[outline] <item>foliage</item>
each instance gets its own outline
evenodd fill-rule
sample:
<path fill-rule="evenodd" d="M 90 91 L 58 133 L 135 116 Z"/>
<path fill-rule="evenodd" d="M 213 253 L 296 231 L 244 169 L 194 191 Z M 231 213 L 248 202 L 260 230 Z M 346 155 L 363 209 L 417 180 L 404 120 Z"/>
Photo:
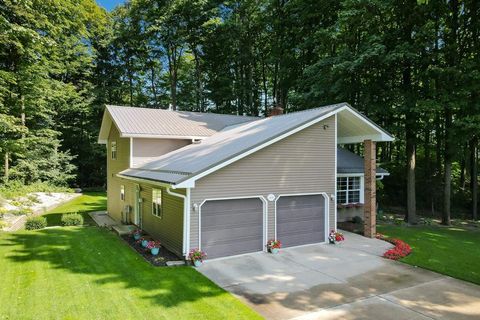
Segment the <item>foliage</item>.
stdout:
<path fill-rule="evenodd" d="M 267 246 L 268 250 L 275 249 L 280 249 L 282 245 L 280 240 L 279 240 L 272 239 L 267 242 Z"/>
<path fill-rule="evenodd" d="M 207 256 L 207 254 L 199 249 L 197 248 L 195 248 L 190 250 L 188 257 L 192 262 L 199 261 L 203 261 Z"/>
<path fill-rule="evenodd" d="M 289 113 L 345 100 L 393 134 L 396 141 L 378 145 L 379 163 L 391 173 L 378 186 L 380 204 L 408 207 L 408 222 L 416 223 L 416 208 L 428 210 L 436 217 L 442 211 L 444 223 L 449 224 L 450 214 L 476 216 L 478 186 L 477 153 L 480 129 L 480 47 L 479 36 L 480 10 L 477 1 L 420 1 L 332 0 L 258 1 L 166 0 L 130 0 L 108 14 L 92 0 L 51 0 L 47 6 L 40 0 L 6 1 L 0 3 L 0 136 L 0 154 L 10 167 L 2 165 L 5 181 L 12 176 L 27 184 L 41 180 L 60 185 L 101 186 L 105 181 L 105 148 L 95 143 L 105 104 L 114 104 L 183 110 L 265 116 L 273 106 L 281 106 Z M 359 154 L 363 153 L 362 146 L 347 146 Z"/>
<path fill-rule="evenodd" d="M 387 250 L 383 255 L 385 258 L 393 260 L 399 260 L 408 256 L 411 252 L 412 251 L 410 246 L 402 240 L 385 237 L 385 235 L 378 233 L 377 233 L 375 238 L 386 241 L 394 245 L 394 247 L 390 249 Z"/>
<path fill-rule="evenodd" d="M 26 185 L 22 182 L 17 180 L 13 180 L 5 184 L 0 185 L 0 194 L 7 199 L 12 199 L 27 196 L 32 202 L 33 196 L 28 194 L 36 192 L 62 192 L 66 193 L 68 192 L 72 192 L 72 189 L 60 186 L 54 185 L 48 182 L 38 182 Z"/>
<path fill-rule="evenodd" d="M 330 243 L 334 244 L 334 243 L 343 241 L 345 240 L 344 235 L 340 232 L 333 230 L 331 230 L 328 238 Z"/>
<path fill-rule="evenodd" d="M 161 242 L 159 241 L 155 241 L 151 240 L 153 241 L 148 241 L 146 248 L 148 249 L 159 248 L 161 247 Z"/>
<path fill-rule="evenodd" d="M 412 253 L 399 261 L 427 269 L 460 279 L 480 284 L 480 248 L 477 243 L 480 243 L 480 232 L 477 228 L 456 226 L 454 227 L 432 226 L 405 226 L 401 227 L 393 225 L 381 225 L 376 228 L 380 232 L 391 238 L 401 239 L 409 244 L 412 249 Z"/>
<path fill-rule="evenodd" d="M 28 230 L 33 230 L 42 229 L 46 227 L 47 227 L 47 221 L 45 217 L 41 216 L 30 216 L 32 217 L 28 217 L 25 224 L 25 229 Z"/>
<path fill-rule="evenodd" d="M 359 216 L 355 216 L 352 218 L 352 222 L 356 224 L 361 224 L 363 223 L 363 219 Z"/>
<path fill-rule="evenodd" d="M 63 214 L 61 218 L 62 225 L 67 226 L 78 226 L 83 225 L 84 221 L 83 217 L 81 214 L 75 213 L 69 213 L 67 214 Z"/>

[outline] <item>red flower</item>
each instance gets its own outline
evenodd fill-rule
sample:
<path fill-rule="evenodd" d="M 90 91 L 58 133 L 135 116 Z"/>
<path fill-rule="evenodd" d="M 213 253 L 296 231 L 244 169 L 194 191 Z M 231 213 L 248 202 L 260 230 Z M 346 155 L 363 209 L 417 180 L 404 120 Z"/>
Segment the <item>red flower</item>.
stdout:
<path fill-rule="evenodd" d="M 408 244 L 401 240 L 397 239 L 384 239 L 387 241 L 393 244 L 394 244 L 395 247 L 386 251 L 383 256 L 386 258 L 394 260 L 398 260 L 404 257 L 405 257 L 411 253 L 411 248 Z"/>

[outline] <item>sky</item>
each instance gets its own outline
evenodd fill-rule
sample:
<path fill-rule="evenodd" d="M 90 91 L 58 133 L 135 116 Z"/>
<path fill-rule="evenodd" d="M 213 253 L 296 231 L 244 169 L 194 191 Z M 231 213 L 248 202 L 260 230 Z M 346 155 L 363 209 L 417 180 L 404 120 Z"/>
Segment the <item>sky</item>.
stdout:
<path fill-rule="evenodd" d="M 103 7 L 109 11 L 113 10 L 115 6 L 124 2 L 124 0 L 96 0 L 96 1 L 99 5 Z"/>

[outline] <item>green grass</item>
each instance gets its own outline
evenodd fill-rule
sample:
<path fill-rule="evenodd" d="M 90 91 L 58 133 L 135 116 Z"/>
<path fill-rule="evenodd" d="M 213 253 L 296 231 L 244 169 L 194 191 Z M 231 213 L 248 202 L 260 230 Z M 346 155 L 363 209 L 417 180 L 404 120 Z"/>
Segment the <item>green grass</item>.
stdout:
<path fill-rule="evenodd" d="M 401 260 L 402 262 L 434 271 L 456 278 L 479 284 L 480 284 L 480 230 L 476 230 L 469 228 L 458 227 L 424 226 L 405 226 L 381 225 L 377 227 L 377 231 L 391 237 L 403 240 L 409 244 L 413 249 L 411 254 Z"/>
<path fill-rule="evenodd" d="M 105 192 L 86 192 L 80 196 L 54 209 L 49 211 L 44 215 L 47 219 L 48 226 L 57 226 L 61 225 L 61 218 L 62 214 L 67 213 L 72 213 L 77 212 L 82 214 L 84 218 L 84 223 L 88 225 L 94 224 L 87 212 L 95 211 L 99 211 L 106 210 L 106 201 L 107 201 Z"/>
<path fill-rule="evenodd" d="M 151 266 L 139 255 L 130 248 L 118 237 L 106 229 L 91 226 L 87 227 L 64 227 L 52 228 L 35 231 L 21 231 L 13 233 L 0 233 L 0 268 L 1 272 L 0 301 L 0 319 L 177 319 L 251 319 L 260 318 L 257 314 L 230 294 L 217 286 L 191 267 L 161 268 Z M 104 194 L 88 194 L 50 212 L 46 215 L 51 224 L 58 220 L 51 218 L 66 212 L 100 210 L 105 206 Z"/>

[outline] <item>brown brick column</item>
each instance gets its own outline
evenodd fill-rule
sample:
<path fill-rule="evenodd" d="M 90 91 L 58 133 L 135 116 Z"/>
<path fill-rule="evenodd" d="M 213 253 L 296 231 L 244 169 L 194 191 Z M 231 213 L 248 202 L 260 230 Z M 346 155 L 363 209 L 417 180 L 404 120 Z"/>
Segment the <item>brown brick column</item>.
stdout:
<path fill-rule="evenodd" d="M 375 237 L 376 233 L 376 145 L 374 141 L 368 140 L 364 140 L 364 168 L 365 172 L 364 181 L 364 236 L 371 238 Z"/>

